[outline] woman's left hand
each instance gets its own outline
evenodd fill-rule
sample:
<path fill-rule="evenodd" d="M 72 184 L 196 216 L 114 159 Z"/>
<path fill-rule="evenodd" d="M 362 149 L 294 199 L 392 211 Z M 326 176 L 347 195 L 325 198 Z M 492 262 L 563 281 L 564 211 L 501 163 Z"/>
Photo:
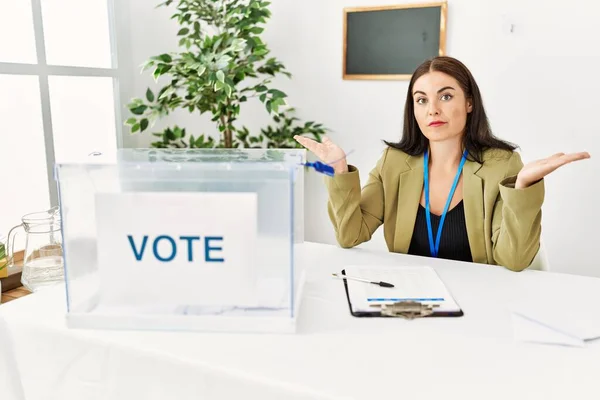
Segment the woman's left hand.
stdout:
<path fill-rule="evenodd" d="M 515 189 L 523 189 L 537 182 L 558 168 L 571 162 L 591 158 L 588 152 L 580 152 L 571 154 L 557 153 L 550 157 L 532 162 L 525 165 L 518 174 L 515 185 Z"/>

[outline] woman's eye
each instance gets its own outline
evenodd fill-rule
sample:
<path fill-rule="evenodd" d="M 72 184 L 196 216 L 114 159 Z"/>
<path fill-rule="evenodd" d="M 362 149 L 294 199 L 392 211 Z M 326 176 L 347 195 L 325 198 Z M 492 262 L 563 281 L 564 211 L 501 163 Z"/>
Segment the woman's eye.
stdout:
<path fill-rule="evenodd" d="M 445 94 L 441 96 L 441 99 L 444 100 L 450 100 L 452 97 L 453 96 L 449 94 Z"/>
<path fill-rule="evenodd" d="M 424 98 L 418 98 L 416 102 L 418 103 L 416 104 L 422 104 L 426 103 L 427 100 Z"/>

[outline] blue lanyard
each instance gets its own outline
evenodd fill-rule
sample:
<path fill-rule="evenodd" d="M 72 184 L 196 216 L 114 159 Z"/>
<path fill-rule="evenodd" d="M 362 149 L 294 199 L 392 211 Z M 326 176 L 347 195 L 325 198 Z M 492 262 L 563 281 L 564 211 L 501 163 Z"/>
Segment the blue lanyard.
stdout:
<path fill-rule="evenodd" d="M 467 151 L 464 152 L 456 175 L 441 217 L 436 236 L 435 247 L 433 240 L 433 232 L 431 222 L 429 199 L 429 172 L 428 165 L 429 157 L 427 149 L 424 156 L 424 183 L 426 210 L 426 216 L 431 256 L 436 258 L 438 255 L 442 229 L 446 215 L 455 191 L 464 165 L 466 161 Z"/>

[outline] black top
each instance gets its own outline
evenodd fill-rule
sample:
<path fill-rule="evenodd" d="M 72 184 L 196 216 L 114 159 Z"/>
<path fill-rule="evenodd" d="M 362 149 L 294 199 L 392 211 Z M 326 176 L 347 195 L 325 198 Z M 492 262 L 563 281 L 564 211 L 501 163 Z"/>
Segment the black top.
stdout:
<path fill-rule="evenodd" d="M 438 254 L 438 258 L 472 262 L 472 257 L 469 245 L 466 226 L 463 200 L 460 203 L 447 212 L 440 240 L 440 245 Z M 419 204 L 419 208 L 408 253 L 413 255 L 426 256 L 431 256 L 426 217 L 426 209 Z M 441 217 L 431 213 L 431 221 L 434 244 L 437 235 L 437 231 Z"/>

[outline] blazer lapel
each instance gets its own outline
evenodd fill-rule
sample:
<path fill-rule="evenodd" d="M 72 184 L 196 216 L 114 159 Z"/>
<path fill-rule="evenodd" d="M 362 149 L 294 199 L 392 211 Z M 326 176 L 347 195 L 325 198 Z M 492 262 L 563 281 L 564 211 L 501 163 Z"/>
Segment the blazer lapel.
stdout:
<path fill-rule="evenodd" d="M 467 231 L 473 262 L 480 263 L 488 263 L 486 249 L 486 244 L 484 227 L 483 223 L 484 219 L 484 209 L 483 182 L 482 178 L 477 175 L 477 173 L 481 167 L 481 164 L 473 161 L 467 161 L 463 169 L 463 198 Z"/>
<path fill-rule="evenodd" d="M 399 179 L 399 187 L 396 224 L 394 243 L 394 251 L 406 254 L 409 250 L 423 187 L 423 155 L 419 156 L 411 156 L 406 159 L 409 169 L 401 173 Z"/>

